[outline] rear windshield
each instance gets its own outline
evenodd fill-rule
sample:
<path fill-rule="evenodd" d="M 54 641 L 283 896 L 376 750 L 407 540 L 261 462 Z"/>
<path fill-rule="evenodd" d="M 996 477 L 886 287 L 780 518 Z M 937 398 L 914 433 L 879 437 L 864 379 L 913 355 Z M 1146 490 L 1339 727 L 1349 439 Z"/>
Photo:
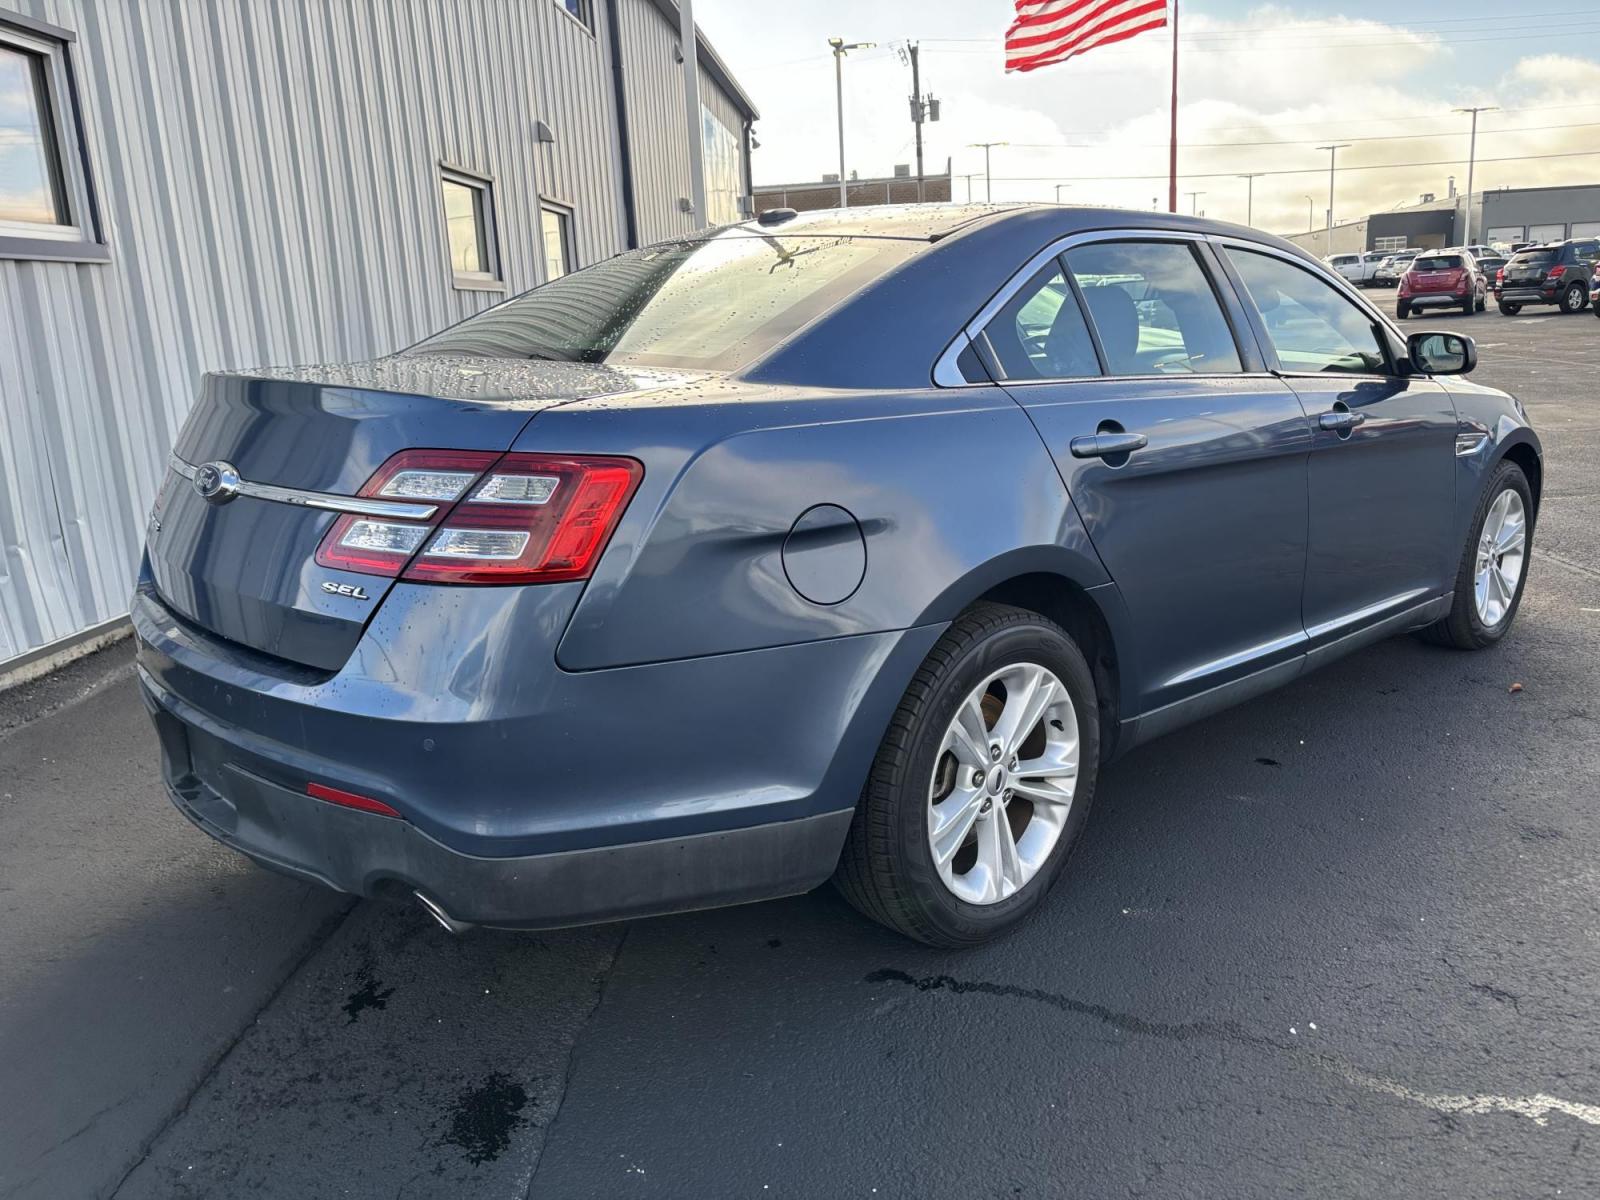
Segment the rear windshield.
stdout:
<path fill-rule="evenodd" d="M 1511 259 L 1511 265 L 1522 266 L 1543 266 L 1554 262 L 1560 253 L 1554 248 L 1547 249 L 1529 250 L 1517 252 Z"/>
<path fill-rule="evenodd" d="M 1413 269 L 1420 271 L 1435 271 L 1459 268 L 1463 265 L 1460 255 L 1426 255 L 1416 257 L 1413 261 Z"/>
<path fill-rule="evenodd" d="M 405 352 L 414 355 L 456 355 L 732 370 L 747 364 L 875 278 L 900 265 L 929 244 L 918 240 L 854 237 L 753 235 L 743 230 L 731 230 L 708 239 L 663 244 L 622 254 L 534 289 L 430 337 Z"/>

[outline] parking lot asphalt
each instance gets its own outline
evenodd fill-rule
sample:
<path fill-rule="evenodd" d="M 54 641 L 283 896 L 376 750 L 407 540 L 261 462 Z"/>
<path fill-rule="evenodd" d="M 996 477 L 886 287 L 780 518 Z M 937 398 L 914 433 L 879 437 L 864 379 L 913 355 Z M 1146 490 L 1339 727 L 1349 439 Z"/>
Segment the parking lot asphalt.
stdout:
<path fill-rule="evenodd" d="M 165 801 L 124 646 L 100 654 L 34 703 L 0 701 L 0 1197 L 369 1196 L 738 1196 L 1563 1197 L 1600 1195 L 1600 1048 L 1593 1022 L 1600 966 L 1600 320 L 1490 314 L 1436 320 L 1479 338 L 1479 379 L 1521 395 L 1545 441 L 1547 481 L 1526 598 L 1513 634 L 1491 652 L 1463 655 L 1402 638 L 1373 647 L 1281 691 L 1141 748 L 1106 771 L 1084 840 L 1062 885 L 1034 921 L 1001 943 L 958 955 L 919 949 L 860 919 L 828 890 L 778 903 L 545 935 L 478 933 L 454 940 L 410 910 L 350 901 L 244 866 L 191 829 Z"/>

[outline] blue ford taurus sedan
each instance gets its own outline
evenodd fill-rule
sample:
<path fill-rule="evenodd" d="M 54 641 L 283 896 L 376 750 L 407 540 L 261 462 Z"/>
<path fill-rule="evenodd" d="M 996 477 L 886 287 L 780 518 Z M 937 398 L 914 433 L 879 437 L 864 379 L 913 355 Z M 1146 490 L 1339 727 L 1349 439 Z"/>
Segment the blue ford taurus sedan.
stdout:
<path fill-rule="evenodd" d="M 833 880 L 862 912 L 916 939 L 956 947 L 1005 931 L 1036 907 L 1064 871 L 1107 759 L 1181 724 L 1277 686 L 1362 645 L 1408 630 L 1465 650 L 1492 646 L 1515 619 L 1541 494 L 1541 449 L 1517 400 L 1461 378 L 1476 362 L 1471 339 L 1432 331 L 1402 336 L 1347 283 L 1288 242 L 1208 220 L 1088 208 L 984 206 L 786 213 L 621 255 L 517 297 L 389 358 L 207 376 L 154 508 L 134 608 L 141 678 L 176 806 L 203 831 L 265 865 L 352 893 L 421 902 L 444 926 L 548 927 L 777 897 Z"/>

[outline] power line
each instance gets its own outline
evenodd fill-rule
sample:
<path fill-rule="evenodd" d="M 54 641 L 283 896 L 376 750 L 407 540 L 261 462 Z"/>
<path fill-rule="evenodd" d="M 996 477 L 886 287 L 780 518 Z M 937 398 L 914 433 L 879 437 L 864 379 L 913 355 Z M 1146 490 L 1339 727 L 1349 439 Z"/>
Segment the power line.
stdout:
<path fill-rule="evenodd" d="M 1434 161 L 1398 163 L 1354 164 L 1337 168 L 1343 171 L 1389 169 L 1408 169 L 1443 166 L 1460 166 L 1461 159 L 1447 159 Z M 1600 156 L 1600 150 L 1592 150 L 1528 155 L 1520 155 L 1476 159 L 1480 163 L 1515 162 Z M 1091 175 L 1072 172 L 1074 180 L 1107 181 L 1135 181 L 1167 178 L 1167 174 L 1105 175 Z M 1226 178 L 1238 176 L 1236 170 L 1201 172 L 1180 171 L 1180 177 L 1185 179 Z M 1301 169 L 1278 169 L 1257 173 L 1269 176 L 1320 174 L 1327 168 L 1314 167 Z M 1003 182 L 1053 182 L 1061 177 L 1057 175 L 1017 177 L 995 176 L 993 180 Z"/>
<path fill-rule="evenodd" d="M 1013 147 L 1035 149 L 1116 150 L 1127 148 L 1164 148 L 1168 143 L 1101 142 L 1097 143 L 1013 143 Z M 1235 141 L 1204 143 L 1190 142 L 1183 143 L 1184 148 L 1264 147 L 1273 146 L 1309 145 L 1321 137 L 1302 139 L 1255 141 Z M 1478 136 L 1600 127 L 1600 121 L 1539 126 L 1528 126 L 1481 130 Z M 1349 137 L 1350 142 L 1363 142 L 1437 138 L 1460 136 L 1459 131 L 1442 131 L 1436 132 Z"/>

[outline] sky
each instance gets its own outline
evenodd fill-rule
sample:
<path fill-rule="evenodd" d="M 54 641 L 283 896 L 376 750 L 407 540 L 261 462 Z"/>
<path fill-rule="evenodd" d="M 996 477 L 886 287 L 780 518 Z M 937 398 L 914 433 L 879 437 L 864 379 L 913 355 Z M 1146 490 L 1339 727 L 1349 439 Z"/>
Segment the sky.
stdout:
<path fill-rule="evenodd" d="M 1466 104 L 1500 106 L 1480 117 L 1474 189 L 1600 182 L 1600 0 L 1415 0 L 1403 5 L 1362 0 L 1295 6 L 1223 0 L 1180 0 L 1180 209 L 1290 234 L 1327 220 L 1329 142 L 1352 143 L 1338 152 L 1334 207 L 1337 221 L 1414 204 L 1424 192 L 1446 195 L 1450 175 L 1466 188 L 1469 118 L 1450 111 Z M 696 21 L 761 111 L 752 166 L 757 184 L 808 181 L 838 168 L 832 36 L 878 44 L 849 54 L 844 63 L 846 170 L 873 177 L 913 160 L 907 42 L 920 43 L 922 89 L 941 99 L 941 121 L 924 125 L 927 170 L 933 174 L 952 161 L 955 199 L 984 199 L 984 154 L 971 143 L 1007 141 L 992 151 L 992 199 L 1054 200 L 1066 202 L 1165 208 L 1171 32 L 1161 29 L 1035 72 L 1006 75 L 1000 46 L 1014 9 L 1009 0 L 814 0 L 784 4 L 694 0 Z M 1257 172 L 1251 203 L 1241 174 Z"/>

